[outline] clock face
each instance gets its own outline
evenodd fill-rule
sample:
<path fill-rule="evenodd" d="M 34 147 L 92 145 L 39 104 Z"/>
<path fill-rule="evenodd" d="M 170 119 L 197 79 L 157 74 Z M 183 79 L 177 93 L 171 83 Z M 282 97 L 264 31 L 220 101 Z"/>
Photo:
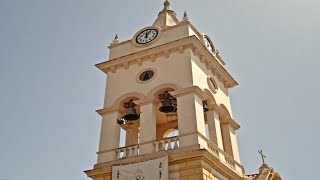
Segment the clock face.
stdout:
<path fill-rule="evenodd" d="M 149 28 L 151 29 L 147 29 L 139 33 L 136 37 L 136 43 L 141 44 L 146 44 L 152 41 L 157 38 L 157 37 L 159 33 L 157 29 L 153 29 Z"/>
<path fill-rule="evenodd" d="M 206 34 L 204 38 L 205 44 L 205 45 L 210 53 L 215 54 L 215 49 L 211 40 Z"/>

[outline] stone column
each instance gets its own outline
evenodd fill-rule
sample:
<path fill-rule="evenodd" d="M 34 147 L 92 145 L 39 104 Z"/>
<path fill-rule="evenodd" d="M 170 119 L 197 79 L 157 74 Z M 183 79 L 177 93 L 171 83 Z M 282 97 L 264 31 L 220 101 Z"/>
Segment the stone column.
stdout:
<path fill-rule="evenodd" d="M 185 147 L 195 145 L 200 145 L 206 148 L 206 141 L 201 137 L 205 137 L 205 127 L 203 107 L 202 102 L 204 98 L 201 93 L 202 92 L 197 86 L 188 88 L 172 92 L 169 93 L 177 98 L 177 107 L 178 119 L 179 141 L 179 147 Z"/>
<path fill-rule="evenodd" d="M 212 109 L 210 109 L 207 113 L 206 111 L 207 119 L 209 134 L 209 139 L 214 143 L 222 150 L 224 150 L 222 136 L 220 122 L 220 118 L 217 112 L 216 112 Z"/>
<path fill-rule="evenodd" d="M 140 140 L 139 153 L 140 155 L 152 153 L 154 149 L 152 141 L 156 140 L 156 104 L 154 100 L 139 100 L 134 102 L 136 105 L 140 106 L 140 110 L 141 114 L 140 115 Z"/>
<path fill-rule="evenodd" d="M 123 127 L 126 132 L 126 139 L 125 146 L 137 145 L 138 143 L 138 139 L 139 127 L 138 122 L 134 121 L 136 122 L 129 122 L 129 124 L 126 124 L 125 127 Z"/>
<path fill-rule="evenodd" d="M 105 112 L 102 116 L 102 123 L 101 127 L 100 140 L 98 158 L 97 162 L 100 163 L 111 161 L 116 159 L 116 155 L 115 151 L 109 151 L 114 149 L 119 148 L 120 138 L 120 127 L 117 123 L 117 118 L 118 120 L 121 116 L 120 111 L 118 110 L 112 110 L 114 111 Z"/>
<path fill-rule="evenodd" d="M 238 147 L 237 140 L 235 132 L 235 127 L 233 127 L 231 123 L 227 122 L 221 124 L 222 136 L 223 134 L 224 148 L 225 152 L 230 155 L 230 156 L 234 158 L 234 160 L 240 163 L 240 159 Z"/>

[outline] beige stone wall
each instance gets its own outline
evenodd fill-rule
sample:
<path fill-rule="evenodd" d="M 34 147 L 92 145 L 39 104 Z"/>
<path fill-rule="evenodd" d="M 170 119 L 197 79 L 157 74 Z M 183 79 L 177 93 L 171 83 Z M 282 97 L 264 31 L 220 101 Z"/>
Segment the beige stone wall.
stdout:
<path fill-rule="evenodd" d="M 192 78 L 191 69 L 190 54 L 191 54 L 190 50 L 186 50 L 183 54 L 178 53 L 178 52 L 170 54 L 170 57 L 161 56 L 157 58 L 154 62 L 150 61 L 145 61 L 140 67 L 138 64 L 130 65 L 128 69 L 122 68 L 116 71 L 116 73 L 109 73 L 107 78 L 106 89 L 105 103 L 104 107 L 110 107 L 115 103 L 117 99 L 126 94 L 131 93 L 141 93 L 146 96 L 151 90 L 161 85 L 168 84 L 177 84 L 182 87 L 187 87 L 192 86 Z M 149 82 L 145 83 L 140 83 L 136 80 L 140 73 L 147 69 L 154 69 L 156 73 L 154 79 Z"/>
<path fill-rule="evenodd" d="M 188 161 L 187 161 L 169 165 L 169 179 L 172 180 L 230 180 L 224 176 L 216 170 L 210 165 L 202 160 L 190 160 Z"/>
<path fill-rule="evenodd" d="M 228 110 L 231 116 L 232 116 L 231 104 L 230 103 L 230 98 L 228 94 L 228 90 L 220 80 L 214 75 L 213 74 L 211 70 L 207 68 L 205 64 L 201 62 L 198 56 L 195 56 L 192 52 L 191 56 L 192 60 L 192 67 L 193 85 L 198 87 L 202 89 L 207 89 L 212 92 L 213 92 L 209 86 L 207 80 L 208 76 L 213 77 L 218 86 L 218 91 L 217 89 L 216 93 L 212 93 L 218 105 L 219 104 L 224 104 Z"/>
<path fill-rule="evenodd" d="M 137 47 L 133 44 L 131 40 L 126 41 L 121 43 L 118 45 L 110 47 L 110 50 L 109 59 L 114 59 L 123 56 L 141 51 L 155 47 L 161 45 L 180 39 L 191 36 L 189 35 L 191 34 L 196 34 L 192 31 L 190 31 L 189 26 L 188 24 L 184 24 L 176 26 L 174 28 L 170 28 L 164 31 L 161 31 L 160 35 L 160 39 L 152 45 L 144 47 Z"/>

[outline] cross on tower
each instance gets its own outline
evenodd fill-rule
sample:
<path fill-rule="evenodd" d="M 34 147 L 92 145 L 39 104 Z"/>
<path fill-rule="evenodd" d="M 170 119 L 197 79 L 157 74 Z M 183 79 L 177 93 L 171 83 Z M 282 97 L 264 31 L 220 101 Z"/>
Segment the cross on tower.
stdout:
<path fill-rule="evenodd" d="M 258 151 L 262 158 L 263 164 L 265 164 L 265 160 L 266 156 L 264 155 L 262 150 L 260 150 Z"/>

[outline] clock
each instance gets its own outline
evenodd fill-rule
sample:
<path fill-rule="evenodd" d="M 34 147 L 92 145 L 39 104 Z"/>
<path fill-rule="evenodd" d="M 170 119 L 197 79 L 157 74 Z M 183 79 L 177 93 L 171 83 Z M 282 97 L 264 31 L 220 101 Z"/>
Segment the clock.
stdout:
<path fill-rule="evenodd" d="M 210 38 L 206 35 L 204 35 L 204 42 L 206 47 L 210 53 L 215 54 L 216 52 L 216 51 L 212 42 Z"/>
<path fill-rule="evenodd" d="M 148 27 L 141 30 L 137 33 L 136 34 L 132 40 L 135 45 L 140 46 L 149 45 L 156 41 L 157 38 L 158 40 L 160 33 L 160 29 L 157 27 L 156 27 L 150 26 L 152 27 Z"/>
<path fill-rule="evenodd" d="M 143 31 L 138 34 L 138 36 L 136 36 L 136 43 L 141 44 L 146 44 L 154 40 L 158 35 L 158 30 L 156 29 L 147 29 Z"/>

